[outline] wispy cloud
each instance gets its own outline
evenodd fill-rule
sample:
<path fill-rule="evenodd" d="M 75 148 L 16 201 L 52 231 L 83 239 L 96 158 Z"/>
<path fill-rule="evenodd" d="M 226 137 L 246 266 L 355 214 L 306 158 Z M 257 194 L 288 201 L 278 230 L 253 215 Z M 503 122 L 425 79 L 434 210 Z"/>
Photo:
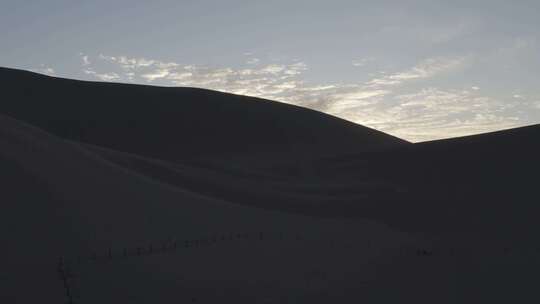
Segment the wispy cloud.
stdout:
<path fill-rule="evenodd" d="M 81 53 L 79 54 L 81 59 L 82 63 L 83 66 L 87 66 L 91 65 L 91 63 L 89 59 L 89 56 L 84 54 L 85 53 Z"/>
<path fill-rule="evenodd" d="M 363 67 L 365 66 L 371 62 L 375 61 L 375 58 L 373 57 L 366 57 L 368 58 L 357 59 L 359 60 L 354 60 L 352 63 L 353 66 L 358 67 Z"/>
<path fill-rule="evenodd" d="M 260 61 L 260 59 L 256 58 L 251 58 L 247 60 L 246 63 L 250 65 L 254 65 L 259 63 Z"/>
<path fill-rule="evenodd" d="M 399 136 L 420 141 L 467 135 L 514 127 L 520 125 L 520 120 L 513 111 L 517 105 L 515 103 L 503 102 L 468 91 L 446 90 L 435 88 L 427 88 L 415 93 L 394 96 L 395 101 L 394 105 L 385 111 L 391 115 L 393 123 L 392 125 L 381 126 L 381 129 L 390 131 Z"/>
<path fill-rule="evenodd" d="M 449 58 L 443 57 L 437 57 L 424 60 L 417 65 L 410 69 L 400 72 L 373 79 L 366 84 L 371 87 L 376 87 L 402 84 L 404 82 L 412 80 L 423 79 L 429 78 L 441 73 L 460 67 L 465 63 L 466 57 Z"/>
<path fill-rule="evenodd" d="M 517 126 L 521 121 L 513 114 L 512 103 L 503 103 L 495 99 L 479 95 L 477 87 L 472 86 L 470 91 L 445 90 L 430 86 L 419 91 L 406 90 L 406 83 L 413 80 L 424 80 L 439 74 L 450 71 L 464 65 L 466 57 L 452 58 L 441 57 L 424 60 L 411 68 L 400 72 L 388 73 L 383 77 L 375 78 L 365 83 L 308 83 L 303 75 L 310 69 L 304 62 L 275 63 L 267 64 L 261 61 L 249 63 L 240 68 L 222 67 L 213 67 L 162 61 L 152 59 L 99 55 L 98 60 L 107 65 L 107 72 L 97 73 L 92 64 L 83 67 L 86 74 L 103 81 L 121 81 L 139 83 L 149 83 L 167 86 L 177 86 L 200 87 L 237 94 L 271 99 L 315 109 L 390 133 L 412 141 L 420 141 L 471 134 Z"/>
<path fill-rule="evenodd" d="M 51 67 L 44 64 L 40 64 L 39 68 L 33 69 L 30 70 L 32 71 L 52 76 L 56 76 L 56 71 Z"/>
<path fill-rule="evenodd" d="M 84 73 L 95 77 L 96 78 L 102 81 L 108 81 L 106 82 L 112 81 L 116 81 L 121 79 L 120 75 L 117 75 L 119 74 L 113 72 L 107 73 L 98 73 L 91 69 L 87 69 L 83 70 Z"/>

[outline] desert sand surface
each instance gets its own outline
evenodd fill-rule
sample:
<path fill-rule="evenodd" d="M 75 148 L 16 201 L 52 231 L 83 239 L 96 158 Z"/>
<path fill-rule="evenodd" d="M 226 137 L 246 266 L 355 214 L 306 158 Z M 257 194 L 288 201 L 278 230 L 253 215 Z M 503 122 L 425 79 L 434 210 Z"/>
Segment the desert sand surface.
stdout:
<path fill-rule="evenodd" d="M 2 303 L 213 303 L 503 303 L 536 303 L 539 298 L 536 287 L 540 258 L 540 245 L 537 240 L 539 210 L 538 189 L 540 129 L 538 125 L 472 136 L 413 144 L 390 135 L 318 112 L 273 101 L 192 88 L 170 88 L 69 80 L 1 67 L 0 136 L 0 180 L 1 222 L 0 299 Z"/>

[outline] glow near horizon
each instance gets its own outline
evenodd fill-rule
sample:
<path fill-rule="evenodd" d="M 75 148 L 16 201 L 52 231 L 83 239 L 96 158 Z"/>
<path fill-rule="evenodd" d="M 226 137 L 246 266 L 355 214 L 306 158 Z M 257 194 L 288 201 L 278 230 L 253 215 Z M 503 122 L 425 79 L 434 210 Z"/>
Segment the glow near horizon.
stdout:
<path fill-rule="evenodd" d="M 502 111 L 516 107 L 515 101 L 504 103 L 478 93 L 481 89 L 475 86 L 458 90 L 444 90 L 433 87 L 427 87 L 410 94 L 396 94 L 392 91 L 410 82 L 434 77 L 440 73 L 447 73 L 463 67 L 471 59 L 466 57 L 450 58 L 430 58 L 409 69 L 391 74 L 383 73 L 366 82 L 359 84 L 354 83 L 310 84 L 301 77 L 308 67 L 305 63 L 298 61 L 287 64 L 266 63 L 250 54 L 246 55 L 245 66 L 239 69 L 188 65 L 151 59 L 100 55 L 95 58 L 80 53 L 84 73 L 98 80 L 107 81 L 169 86 L 197 87 L 232 93 L 269 99 L 307 107 L 377 129 L 413 142 L 468 135 L 521 126 L 518 118 L 498 115 Z M 98 72 L 93 68 L 95 59 L 102 68 L 102 72 Z M 394 101 L 385 107 L 381 106 L 385 99 Z M 523 96 L 515 95 L 510 98 L 522 101 Z"/>

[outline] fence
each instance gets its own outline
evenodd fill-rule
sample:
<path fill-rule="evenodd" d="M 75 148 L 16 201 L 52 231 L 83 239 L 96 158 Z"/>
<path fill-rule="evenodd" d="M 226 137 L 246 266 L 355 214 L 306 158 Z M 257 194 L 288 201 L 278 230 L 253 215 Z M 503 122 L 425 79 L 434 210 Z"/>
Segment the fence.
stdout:
<path fill-rule="evenodd" d="M 56 268 L 64 290 L 66 303 L 75 304 L 80 300 L 81 294 L 76 292 L 76 280 L 80 275 L 74 271 L 77 267 L 85 263 L 109 263 L 121 259 L 127 259 L 164 254 L 172 254 L 181 250 L 190 250 L 208 247 L 222 243 L 245 241 L 282 241 L 286 240 L 298 242 L 311 240 L 307 237 L 299 234 L 292 235 L 282 232 L 242 232 L 238 233 L 218 233 L 199 238 L 178 240 L 180 239 L 168 238 L 162 241 L 132 247 L 114 248 L 110 247 L 100 252 L 96 251 L 73 257 L 60 257 Z M 492 254 L 495 250 L 505 256 L 514 256 L 518 254 L 524 254 L 540 256 L 540 248 L 524 250 L 517 250 L 509 246 L 486 249 L 476 252 L 473 247 L 455 248 L 436 245 L 427 246 L 411 246 L 399 247 L 398 255 L 403 256 L 426 258 L 432 258 L 444 256 L 449 257 L 467 256 L 477 254 Z M 358 243 L 357 240 L 337 240 L 343 245 Z M 369 248 L 374 244 L 367 239 L 364 248 Z M 336 240 L 331 240 L 335 245 Z"/>

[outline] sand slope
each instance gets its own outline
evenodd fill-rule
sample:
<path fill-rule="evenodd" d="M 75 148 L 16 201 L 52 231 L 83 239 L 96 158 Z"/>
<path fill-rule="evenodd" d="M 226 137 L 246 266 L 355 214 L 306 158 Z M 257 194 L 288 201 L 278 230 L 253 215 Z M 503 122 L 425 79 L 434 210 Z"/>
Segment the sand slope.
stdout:
<path fill-rule="evenodd" d="M 537 297 L 533 276 L 540 270 L 537 242 L 537 181 L 540 126 L 535 126 L 448 140 L 411 144 L 390 136 L 319 113 L 273 102 L 196 89 L 179 89 L 93 83 L 51 78 L 21 71 L 1 69 L 0 77 L 7 82 L 0 106 L 0 135 L 1 229 L 0 296 L 1 303 L 66 302 L 65 288 L 58 274 L 59 256 L 75 276 L 67 281 L 78 303 L 164 303 L 173 302 L 222 303 L 389 303 L 402 302 L 429 303 L 462 303 L 528 301 Z"/>

